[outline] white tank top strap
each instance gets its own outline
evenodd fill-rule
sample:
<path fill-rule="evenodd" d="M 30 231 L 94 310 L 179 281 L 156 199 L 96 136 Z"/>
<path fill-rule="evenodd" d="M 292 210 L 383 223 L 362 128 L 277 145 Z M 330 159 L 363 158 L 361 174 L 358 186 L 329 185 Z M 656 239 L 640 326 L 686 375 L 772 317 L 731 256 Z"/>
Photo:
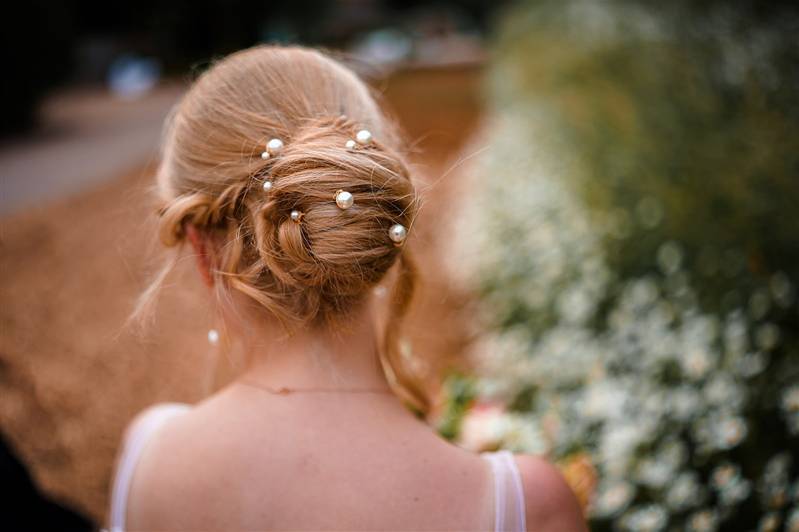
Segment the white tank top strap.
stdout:
<path fill-rule="evenodd" d="M 517 465 L 512 453 L 506 449 L 494 452 L 484 452 L 480 455 L 490 462 L 493 474 L 494 488 L 494 532 L 526 532 L 525 501 L 521 478 Z"/>
<path fill-rule="evenodd" d="M 161 403 L 149 407 L 139 415 L 126 431 L 113 482 L 109 522 L 110 532 L 124 532 L 127 501 L 130 488 L 136 465 L 146 445 L 161 426 L 170 418 L 191 409 L 191 405 L 180 403 Z"/>

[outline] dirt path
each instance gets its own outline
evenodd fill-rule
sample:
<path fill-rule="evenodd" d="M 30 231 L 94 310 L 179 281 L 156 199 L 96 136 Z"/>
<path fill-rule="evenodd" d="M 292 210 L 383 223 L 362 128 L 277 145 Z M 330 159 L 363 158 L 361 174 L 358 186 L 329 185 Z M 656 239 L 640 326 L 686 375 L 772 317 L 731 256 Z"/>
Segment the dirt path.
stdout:
<path fill-rule="evenodd" d="M 190 263 L 180 263 L 159 305 L 156 323 L 144 338 L 123 326 L 135 300 L 159 262 L 153 239 L 154 212 L 145 190 L 151 181 L 152 166 L 144 160 L 139 167 L 104 183 L 69 199 L 43 204 L 0 221 L 0 301 L 0 427 L 10 438 L 45 490 L 66 500 L 101 522 L 105 515 L 111 466 L 123 428 L 137 411 L 157 401 L 197 402 L 226 379 L 204 337 L 211 321 Z M 394 108 L 419 152 L 415 159 L 426 199 L 412 243 L 425 279 L 409 324 L 415 348 L 431 376 L 455 359 L 467 336 L 458 317 L 461 302 L 438 272 L 435 248 L 444 236 L 436 231 L 438 216 L 452 190 L 455 172 L 447 172 L 467 135 L 473 130 L 480 115 L 479 71 L 473 68 L 409 71 L 394 76 L 382 84 L 388 104 Z M 425 324 L 437 323 L 435 332 Z"/>

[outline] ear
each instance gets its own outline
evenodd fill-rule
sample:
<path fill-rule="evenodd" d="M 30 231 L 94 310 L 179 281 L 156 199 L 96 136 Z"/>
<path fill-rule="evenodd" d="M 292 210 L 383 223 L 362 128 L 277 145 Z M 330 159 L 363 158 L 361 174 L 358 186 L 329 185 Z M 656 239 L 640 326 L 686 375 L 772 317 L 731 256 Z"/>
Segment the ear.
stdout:
<path fill-rule="evenodd" d="M 186 224 L 185 231 L 188 239 L 194 251 L 198 269 L 203 281 L 209 288 L 213 287 L 214 281 L 211 272 L 211 265 L 209 243 L 207 235 L 203 234 L 194 225 Z"/>

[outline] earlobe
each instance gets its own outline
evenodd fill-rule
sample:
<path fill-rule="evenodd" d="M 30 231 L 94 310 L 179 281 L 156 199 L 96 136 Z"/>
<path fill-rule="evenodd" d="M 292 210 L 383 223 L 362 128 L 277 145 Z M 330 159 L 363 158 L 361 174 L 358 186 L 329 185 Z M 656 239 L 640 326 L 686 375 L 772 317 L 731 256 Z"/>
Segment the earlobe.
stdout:
<path fill-rule="evenodd" d="M 213 287 L 214 282 L 211 273 L 211 265 L 208 241 L 207 237 L 203 234 L 193 225 L 187 224 L 185 230 L 186 234 L 195 254 L 198 269 L 204 283 L 209 287 Z"/>

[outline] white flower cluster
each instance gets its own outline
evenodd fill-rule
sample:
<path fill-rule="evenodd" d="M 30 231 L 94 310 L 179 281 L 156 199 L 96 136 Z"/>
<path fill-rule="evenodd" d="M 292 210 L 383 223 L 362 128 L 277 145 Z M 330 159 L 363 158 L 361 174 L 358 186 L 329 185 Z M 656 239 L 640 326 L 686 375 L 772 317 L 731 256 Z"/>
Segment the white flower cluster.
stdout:
<path fill-rule="evenodd" d="M 720 316 L 702 310 L 678 241 L 663 242 L 652 261 L 658 270 L 636 278 L 616 279 L 605 253 L 604 241 L 629 236 L 631 223 L 643 231 L 661 224 L 663 213 L 656 198 L 646 198 L 629 213 L 589 213 L 573 189 L 572 173 L 580 170 L 578 163 L 558 156 L 557 141 L 547 136 L 546 115 L 541 110 L 518 105 L 495 120 L 485 138 L 502 139 L 479 156 L 470 173 L 481 182 L 481 194 L 466 197 L 450 253 L 452 274 L 481 291 L 489 330 L 474 352 L 487 374 L 482 386 L 485 393 L 507 399 L 530 387 L 535 391 L 526 412 L 493 414 L 491 438 L 515 450 L 562 455 L 577 447 L 589 450 L 600 469 L 601 481 L 592 508 L 593 517 L 611 519 L 623 530 L 664 531 L 673 515 L 680 515 L 686 530 L 713 531 L 758 489 L 765 508 L 790 515 L 789 522 L 797 522 L 797 502 L 791 498 L 785 455 L 776 456 L 759 479 L 745 477 L 739 465 L 728 460 L 729 452 L 742 446 L 754 429 L 747 409 L 761 399 L 752 383 L 762 376 L 781 340 L 778 326 L 768 321 L 769 307 L 791 305 L 794 289 L 785 274 L 777 274 L 737 309 Z M 799 434 L 799 384 L 779 390 L 779 407 L 790 433 Z M 699 474 L 697 463 L 715 465 Z M 537 145 L 528 145 L 528 139 L 542 139 Z M 472 425 L 466 433 L 480 432 Z"/>

